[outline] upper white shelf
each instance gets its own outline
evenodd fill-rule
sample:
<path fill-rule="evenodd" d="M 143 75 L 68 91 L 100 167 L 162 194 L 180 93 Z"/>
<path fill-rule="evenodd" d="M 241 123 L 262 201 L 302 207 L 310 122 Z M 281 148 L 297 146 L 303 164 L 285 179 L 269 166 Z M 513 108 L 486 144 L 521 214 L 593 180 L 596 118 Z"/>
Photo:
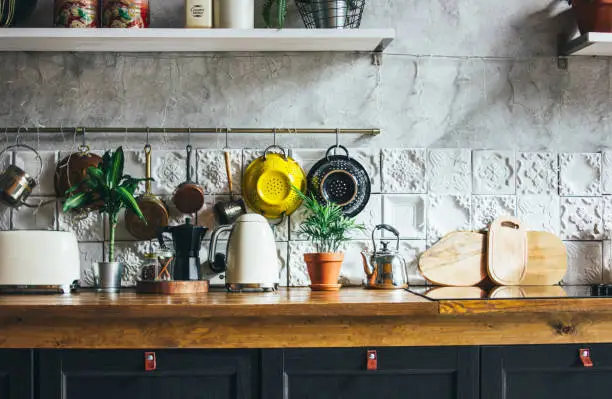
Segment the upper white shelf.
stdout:
<path fill-rule="evenodd" d="M 267 29 L 240 30 L 228 29 L 77 29 L 54 28 L 0 28 L 0 51 L 49 51 L 72 52 L 328 52 L 360 52 L 383 51 L 395 37 L 395 31 L 391 29 L 285 29 L 281 30 Z"/>
<path fill-rule="evenodd" d="M 590 32 L 577 37 L 571 40 L 561 48 L 561 55 L 574 56 L 612 56 L 612 33 L 604 33 Z"/>

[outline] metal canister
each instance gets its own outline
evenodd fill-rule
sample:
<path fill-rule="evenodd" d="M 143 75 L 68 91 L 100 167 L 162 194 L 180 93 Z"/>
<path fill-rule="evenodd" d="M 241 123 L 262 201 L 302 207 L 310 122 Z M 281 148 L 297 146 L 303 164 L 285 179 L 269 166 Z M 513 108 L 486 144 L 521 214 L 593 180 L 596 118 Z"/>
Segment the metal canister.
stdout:
<path fill-rule="evenodd" d="M 99 26 L 99 0 L 55 0 L 54 5 L 54 25 L 59 27 L 74 28 L 95 28 Z"/>
<path fill-rule="evenodd" d="M 102 15 L 102 26 L 106 28 L 148 28 L 150 25 L 150 15 L 149 0 L 103 0 Z"/>

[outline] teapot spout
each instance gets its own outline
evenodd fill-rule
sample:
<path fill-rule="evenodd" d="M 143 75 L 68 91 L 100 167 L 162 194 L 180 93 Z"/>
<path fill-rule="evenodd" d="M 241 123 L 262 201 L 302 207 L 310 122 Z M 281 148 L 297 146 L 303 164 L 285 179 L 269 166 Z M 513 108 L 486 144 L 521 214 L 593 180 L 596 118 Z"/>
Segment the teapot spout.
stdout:
<path fill-rule="evenodd" d="M 366 250 L 362 250 L 364 251 L 361 251 L 361 256 L 362 258 L 364 271 L 368 279 L 372 277 L 374 273 L 373 267 L 370 264 L 369 258 L 368 254 Z"/>

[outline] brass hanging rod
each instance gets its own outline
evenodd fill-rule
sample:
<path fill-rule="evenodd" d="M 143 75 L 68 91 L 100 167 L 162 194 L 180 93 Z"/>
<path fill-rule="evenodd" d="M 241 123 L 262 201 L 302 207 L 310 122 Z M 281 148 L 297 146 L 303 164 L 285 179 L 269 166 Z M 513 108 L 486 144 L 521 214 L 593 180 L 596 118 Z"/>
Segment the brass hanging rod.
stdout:
<path fill-rule="evenodd" d="M 4 128 L 0 127 L 0 134 L 5 133 L 18 134 L 35 133 L 71 133 L 75 134 L 92 133 L 139 133 L 146 134 L 147 132 L 156 134 L 163 133 L 168 134 L 195 133 L 193 134 L 205 133 L 209 134 L 213 133 L 250 134 L 274 134 L 272 133 L 282 134 L 358 134 L 375 136 L 381 133 L 381 129 L 346 129 L 324 128 L 227 128 L 180 128 L 138 127 L 42 127 L 38 128 L 28 127 L 8 127 Z"/>

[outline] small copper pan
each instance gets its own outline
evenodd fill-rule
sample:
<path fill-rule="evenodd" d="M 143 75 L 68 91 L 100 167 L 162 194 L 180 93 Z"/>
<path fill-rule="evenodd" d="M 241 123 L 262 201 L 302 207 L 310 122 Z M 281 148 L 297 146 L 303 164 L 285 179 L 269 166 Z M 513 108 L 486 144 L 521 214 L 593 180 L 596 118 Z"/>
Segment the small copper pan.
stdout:
<path fill-rule="evenodd" d="M 152 193 L 151 186 L 151 181 L 147 179 L 145 193 L 137 198 L 137 202 L 145 218 L 146 222 L 139 219 L 137 215 L 132 211 L 128 209 L 125 216 L 126 222 L 126 227 L 129 233 L 136 238 L 142 240 L 150 240 L 156 238 L 160 228 L 168 225 L 169 219 L 169 214 L 166 206 L 159 198 Z M 145 147 L 146 163 L 146 178 L 151 180 L 151 147 L 148 143 Z"/>
<path fill-rule="evenodd" d="M 193 149 L 191 145 L 187 145 L 186 149 L 187 153 L 186 168 L 187 166 L 186 175 L 186 181 L 180 184 L 175 191 L 173 197 L 173 203 L 179 211 L 185 214 L 195 214 L 203 208 L 205 199 L 203 188 L 191 180 L 191 155 Z"/>

